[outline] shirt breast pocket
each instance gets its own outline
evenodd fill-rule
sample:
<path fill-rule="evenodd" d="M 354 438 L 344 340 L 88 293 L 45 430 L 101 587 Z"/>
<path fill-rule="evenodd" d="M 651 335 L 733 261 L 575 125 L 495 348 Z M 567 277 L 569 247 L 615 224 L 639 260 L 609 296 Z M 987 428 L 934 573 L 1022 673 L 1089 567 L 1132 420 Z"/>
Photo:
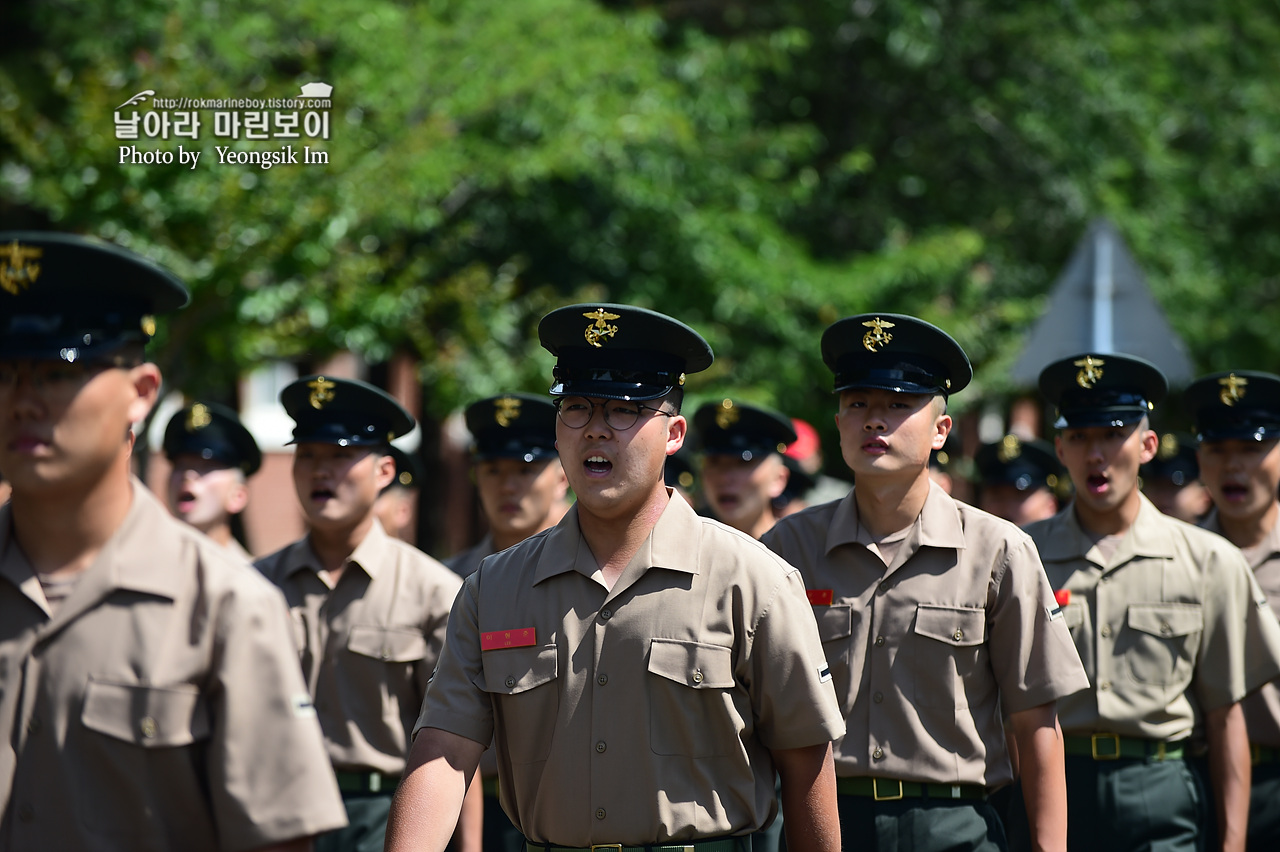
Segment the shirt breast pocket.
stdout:
<path fill-rule="evenodd" d="M 559 699 L 557 646 L 553 644 L 539 647 L 505 648 L 482 652 L 483 681 L 479 686 L 492 697 L 495 715 L 496 746 L 514 765 L 544 761 L 552 746 L 554 738 L 547 733 L 556 730 Z"/>
<path fill-rule="evenodd" d="M 914 681 L 914 693 L 918 705 L 940 709 L 961 709 L 968 706 L 964 683 L 980 666 L 985 635 L 986 609 L 920 604 L 917 609 L 911 642 L 913 647 L 912 666 L 909 676 Z"/>
<path fill-rule="evenodd" d="M 742 750 L 740 732 L 745 724 L 742 710 L 735 705 L 735 682 L 731 648 L 682 640 L 652 639 L 650 644 L 648 689 L 651 747 L 655 754 L 701 757 L 733 754 Z"/>
<path fill-rule="evenodd" d="M 413 628 L 392 628 L 376 626 L 353 626 L 350 631 L 347 647 L 349 651 L 359 655 L 389 663 L 415 663 L 424 659 L 427 653 L 427 641 L 421 631 Z"/>
<path fill-rule="evenodd" d="M 852 647 L 855 621 L 861 617 L 861 611 L 856 610 L 850 605 L 814 606 L 813 610 L 823 648 L 824 655 L 832 675 L 832 683 L 843 715 L 848 716 L 852 709 L 853 693 L 851 682 L 851 661 L 853 653 Z"/>
<path fill-rule="evenodd" d="M 1129 675 L 1134 681 L 1148 685 L 1165 686 L 1185 683 L 1190 677 L 1196 651 L 1203 628 L 1202 605 L 1186 603 L 1135 603 L 1128 606 L 1126 623 L 1128 627 L 1117 644 L 1117 651 L 1123 655 Z"/>

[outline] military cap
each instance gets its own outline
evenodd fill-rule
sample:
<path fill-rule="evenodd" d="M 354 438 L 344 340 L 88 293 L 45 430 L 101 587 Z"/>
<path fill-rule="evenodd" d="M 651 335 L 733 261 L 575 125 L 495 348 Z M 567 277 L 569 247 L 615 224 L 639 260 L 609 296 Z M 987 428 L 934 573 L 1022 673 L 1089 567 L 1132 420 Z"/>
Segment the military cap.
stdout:
<path fill-rule="evenodd" d="M 396 468 L 396 477 L 389 487 L 398 485 L 407 488 L 419 488 L 422 475 L 422 466 L 416 456 L 407 453 L 392 444 L 388 449 L 388 454 L 395 460 Z"/>
<path fill-rule="evenodd" d="M 365 382 L 314 375 L 296 380 L 282 390 L 280 398 L 285 410 L 295 422 L 292 444 L 312 442 L 334 444 L 341 446 L 373 446 L 389 444 L 390 440 L 410 432 L 414 425 L 414 418 L 389 394 Z"/>
<path fill-rule="evenodd" d="M 1053 446 L 1043 440 L 1024 440 L 1014 434 L 1007 434 L 1000 441 L 982 445 L 975 454 L 974 465 L 981 485 L 1009 484 L 1020 492 L 1044 487 L 1056 492 L 1061 478 L 1062 469 Z"/>
<path fill-rule="evenodd" d="M 465 413 L 466 424 L 474 439 L 472 454 L 475 459 L 514 458 L 528 462 L 555 457 L 557 453 L 555 446 L 556 408 L 544 397 L 529 394 L 511 393 L 479 400 L 468 407 Z"/>
<path fill-rule="evenodd" d="M 175 414 L 166 425 L 162 446 L 167 457 L 171 459 L 180 454 L 192 454 L 207 460 L 215 460 L 229 467 L 238 468 L 248 475 L 255 473 L 261 465 L 262 454 L 254 438 L 232 409 L 212 402 L 193 402 Z"/>
<path fill-rule="evenodd" d="M 713 361 L 713 352 L 703 337 L 687 325 L 655 311 L 620 304 L 590 303 L 558 308 L 542 318 L 538 329 L 541 345 L 557 357 L 551 394 L 555 396 L 577 395 L 596 398 L 640 401 L 659 398 L 685 383 L 685 374 L 705 370 Z"/>
<path fill-rule="evenodd" d="M 972 367 L 966 354 L 950 335 L 929 323 L 907 315 L 880 313 L 852 316 L 836 321 L 824 331 L 821 341 L 822 358 L 835 375 L 834 392 L 858 388 L 918 394 L 955 393 L 967 386 L 972 377 Z"/>
<path fill-rule="evenodd" d="M 1173 433 L 1165 433 L 1160 436 L 1156 455 L 1151 461 L 1141 466 L 1140 477 L 1144 480 L 1167 480 L 1180 487 L 1195 481 L 1199 476 L 1198 462 L 1194 442 L 1190 437 Z"/>
<path fill-rule="evenodd" d="M 1269 373 L 1253 371 L 1236 371 L 1208 375 L 1196 380 L 1184 392 L 1184 402 L 1194 421 L 1199 441 L 1238 439 L 1261 441 L 1280 437 L 1280 376 Z"/>
<path fill-rule="evenodd" d="M 705 454 L 737 456 L 746 461 L 772 453 L 784 453 L 788 445 L 797 440 L 797 435 L 789 419 L 776 412 L 759 407 L 735 402 L 726 398 L 716 403 L 708 402 L 699 407 L 693 418 L 693 429 L 699 450 Z"/>
<path fill-rule="evenodd" d="M 106 357 L 127 343 L 146 343 L 155 331 L 154 316 L 176 310 L 188 302 L 188 293 L 178 278 L 170 272 L 121 247 L 61 232 L 0 232 L 0 357 L 74 361 Z"/>
<path fill-rule="evenodd" d="M 1107 426 L 1122 426 L 1136 422 L 1148 414 L 1166 395 L 1168 388 L 1166 377 L 1154 364 L 1138 357 L 1116 354 L 1082 353 L 1052 363 L 1043 369 L 1039 377 L 1039 386 L 1043 396 L 1057 407 L 1058 417 L 1054 428 L 1073 428 Z"/>

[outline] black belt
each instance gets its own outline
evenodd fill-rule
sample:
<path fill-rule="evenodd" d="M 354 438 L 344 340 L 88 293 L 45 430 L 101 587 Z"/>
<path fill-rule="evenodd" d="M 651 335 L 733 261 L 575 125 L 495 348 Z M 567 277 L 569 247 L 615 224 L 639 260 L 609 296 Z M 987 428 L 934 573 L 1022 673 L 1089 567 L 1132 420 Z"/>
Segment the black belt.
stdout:
<path fill-rule="evenodd" d="M 1184 758 L 1185 742 L 1167 743 L 1163 741 L 1126 737 L 1109 733 L 1096 733 L 1090 736 L 1064 736 L 1064 751 L 1066 755 L 1090 757 L 1096 761 L 1105 761 L 1123 759 L 1139 759 L 1172 760 Z"/>
<path fill-rule="evenodd" d="M 373 771 L 359 772 L 336 770 L 335 774 L 340 792 L 344 794 L 360 795 L 381 794 L 393 794 L 400 780 L 400 776 Z"/>
<path fill-rule="evenodd" d="M 525 847 L 526 852 L 746 852 L 749 848 L 749 837 L 729 837 L 723 838 L 691 841 L 683 844 L 677 843 L 643 845 L 595 844 L 589 847 L 568 847 L 526 840 Z"/>
<path fill-rule="evenodd" d="M 837 778 L 837 790 L 839 794 L 858 796 L 869 796 L 878 801 L 891 801 L 906 798 L 932 798 L 978 800 L 985 799 L 988 794 L 986 788 L 979 785 L 924 783 L 863 776 Z"/>

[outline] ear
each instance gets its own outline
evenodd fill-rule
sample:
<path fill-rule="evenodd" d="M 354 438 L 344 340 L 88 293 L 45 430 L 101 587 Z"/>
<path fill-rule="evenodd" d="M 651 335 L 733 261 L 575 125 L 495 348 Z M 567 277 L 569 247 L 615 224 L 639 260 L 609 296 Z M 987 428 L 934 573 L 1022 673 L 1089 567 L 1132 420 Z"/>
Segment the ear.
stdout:
<path fill-rule="evenodd" d="M 687 419 L 682 415 L 676 415 L 668 418 L 668 433 L 666 455 L 670 456 L 674 454 L 682 447 L 687 434 Z"/>
<path fill-rule="evenodd" d="M 130 384 L 134 390 L 135 397 L 129 403 L 128 414 L 131 423 L 138 423 L 144 420 L 157 400 L 162 381 L 160 370 L 157 365 L 147 362 L 130 369 L 128 375 Z"/>
<path fill-rule="evenodd" d="M 396 466 L 395 459 L 389 455 L 381 455 L 377 457 L 375 464 L 375 474 L 377 486 L 380 491 L 384 489 L 394 481 L 396 476 Z"/>
<path fill-rule="evenodd" d="M 247 485 L 243 482 L 239 482 L 229 491 L 223 507 L 231 515 L 239 514 L 246 508 L 248 500 L 248 490 Z"/>
<path fill-rule="evenodd" d="M 1148 429 L 1143 431 L 1141 438 L 1142 446 L 1141 463 L 1146 464 L 1154 459 L 1159 449 L 1159 439 L 1157 433 L 1153 430 Z"/>
<path fill-rule="evenodd" d="M 1065 466 L 1066 465 L 1066 461 L 1064 457 L 1063 443 L 1060 435 L 1054 435 L 1054 441 L 1055 453 L 1060 462 Z"/>
<path fill-rule="evenodd" d="M 931 447 L 935 450 L 939 450 L 943 448 L 952 428 L 953 422 L 950 414 L 943 414 L 938 417 L 935 423 L 935 432 L 932 439 Z"/>
<path fill-rule="evenodd" d="M 789 481 L 790 473 L 790 469 L 782 462 L 780 458 L 774 458 L 778 468 L 767 492 L 771 499 L 776 499 L 784 492 Z"/>
<path fill-rule="evenodd" d="M 552 471 L 555 482 L 554 492 L 557 500 L 561 501 L 565 499 L 568 492 L 569 484 L 561 462 L 557 458 L 549 461 L 548 466 Z"/>

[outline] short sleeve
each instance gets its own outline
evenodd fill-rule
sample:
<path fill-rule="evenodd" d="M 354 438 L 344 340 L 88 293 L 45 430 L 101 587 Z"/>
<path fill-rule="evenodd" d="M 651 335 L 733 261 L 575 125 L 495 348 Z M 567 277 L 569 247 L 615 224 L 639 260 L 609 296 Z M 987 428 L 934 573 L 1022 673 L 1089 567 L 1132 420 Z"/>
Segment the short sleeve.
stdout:
<path fill-rule="evenodd" d="M 1201 635 L 1202 644 L 1196 665 L 1195 692 L 1201 706 L 1207 710 L 1219 708 L 1238 701 L 1248 693 L 1280 675 L 1280 627 L 1242 554 L 1224 542 L 1208 551 L 1205 560 L 1204 630 Z"/>
<path fill-rule="evenodd" d="M 209 790 L 222 847 L 233 850 L 249 849 L 342 827 L 346 822 L 346 815 L 313 706 L 305 686 L 288 626 L 288 612 L 280 592 L 257 575 L 246 571 L 219 603 L 217 614 L 214 683 L 210 695 L 215 710 L 208 756 Z"/>
<path fill-rule="evenodd" d="M 477 571 L 466 578 L 455 600 L 448 619 L 443 646 L 435 672 L 428 685 L 422 709 L 413 732 L 415 736 L 424 727 L 439 728 L 487 745 L 492 741 L 494 724 L 492 703 L 488 694 L 477 685 L 482 682 L 483 668 L 478 615 L 478 585 L 482 571 Z"/>
<path fill-rule="evenodd" d="M 1026 535 L 1019 533 L 1007 541 L 1004 565 L 992 574 L 992 600 L 989 612 L 989 650 L 993 672 L 1000 689 L 1003 714 L 1008 715 L 1048 703 L 1087 688 L 1089 682 L 1034 545 Z"/>
<path fill-rule="evenodd" d="M 786 573 L 765 610 L 756 622 L 749 660 L 751 698 L 761 739 L 769 749 L 790 749 L 817 745 L 844 736 L 845 724 L 836 699 L 829 667 L 826 661 L 814 618 L 799 571 L 786 564 Z"/>

